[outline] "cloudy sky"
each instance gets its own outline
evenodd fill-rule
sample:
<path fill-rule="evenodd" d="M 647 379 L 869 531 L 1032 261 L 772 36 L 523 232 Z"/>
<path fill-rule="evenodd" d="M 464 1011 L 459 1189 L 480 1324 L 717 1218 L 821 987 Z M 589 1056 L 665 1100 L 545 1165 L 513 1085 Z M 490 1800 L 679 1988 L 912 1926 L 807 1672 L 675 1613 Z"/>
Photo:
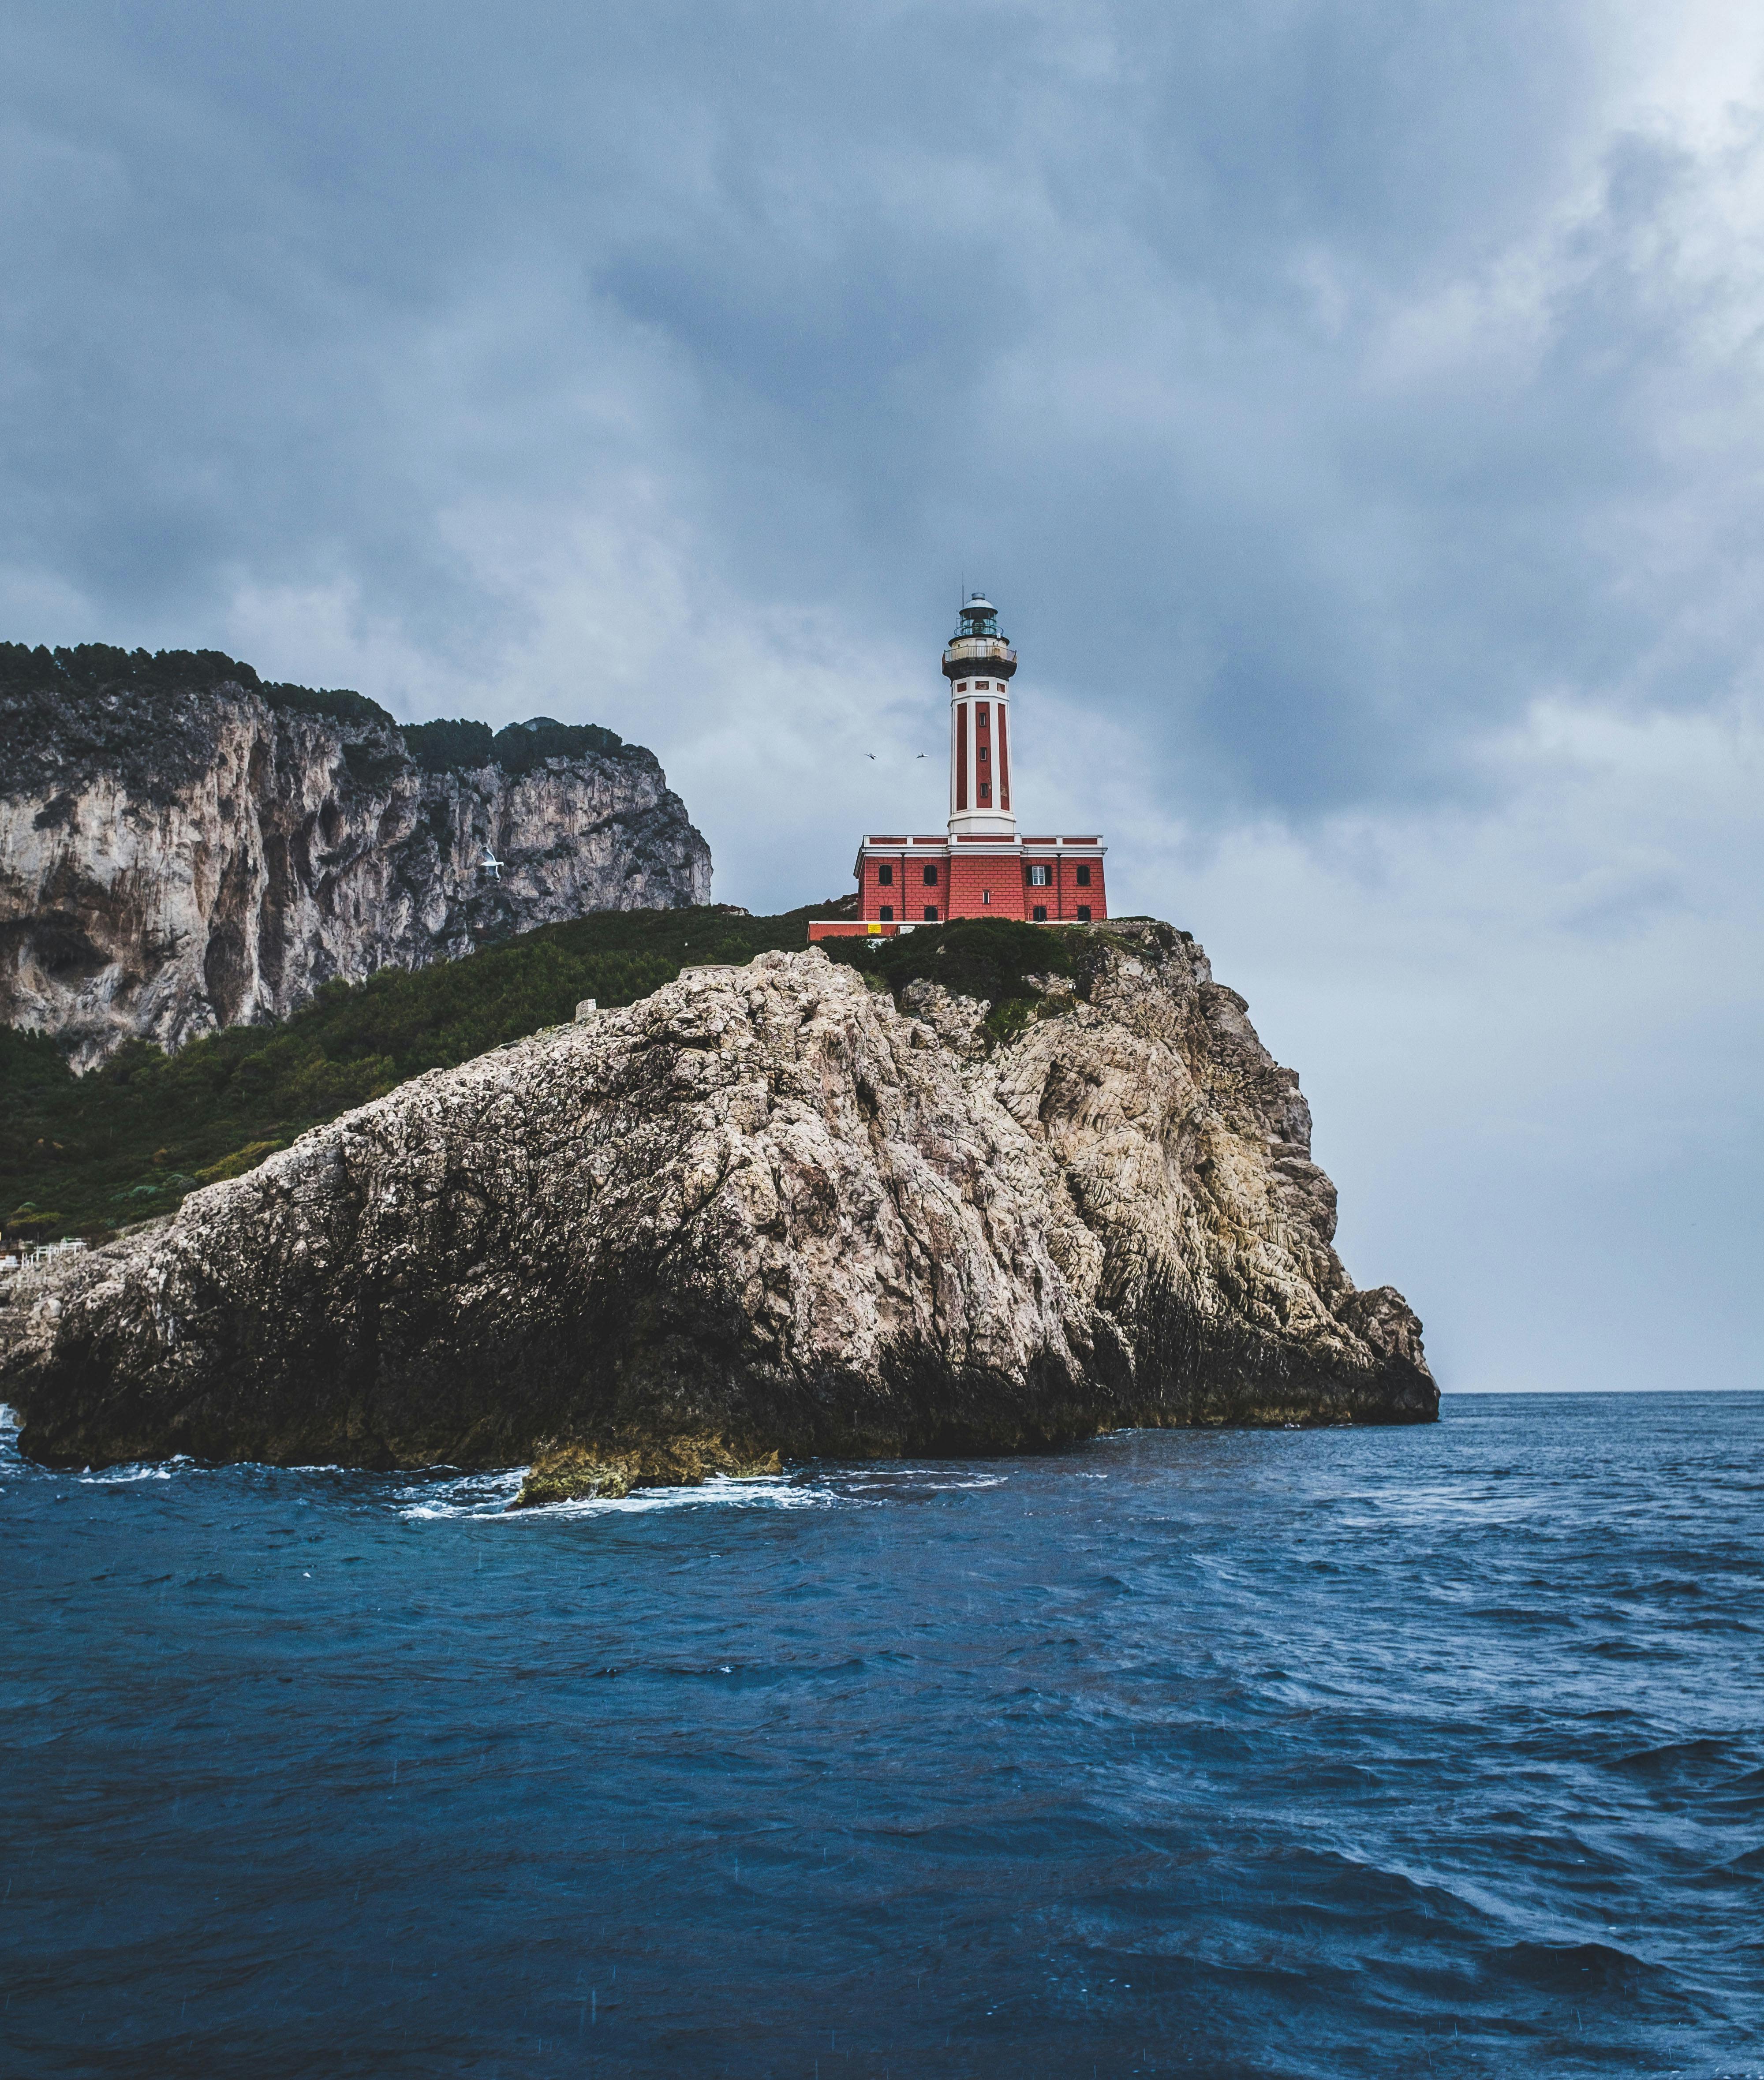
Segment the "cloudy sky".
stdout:
<path fill-rule="evenodd" d="M 962 5 L 301 0 L 5 0 L 0 6 L 0 631 L 15 640 L 221 647 L 276 677 L 361 688 L 401 715 L 598 719 L 655 748 L 714 847 L 719 897 L 768 910 L 843 890 L 862 827 L 941 820 L 945 708 L 936 660 L 963 583 L 989 589 L 1018 644 L 1018 800 L 1035 824 L 1106 829 L 1113 902 L 1193 929 L 1310 1094 L 1352 1273 L 1408 1292 L 1447 1387 L 1758 1386 L 1764 629 L 1764 18 L 1735 5 L 1359 0 Z"/>

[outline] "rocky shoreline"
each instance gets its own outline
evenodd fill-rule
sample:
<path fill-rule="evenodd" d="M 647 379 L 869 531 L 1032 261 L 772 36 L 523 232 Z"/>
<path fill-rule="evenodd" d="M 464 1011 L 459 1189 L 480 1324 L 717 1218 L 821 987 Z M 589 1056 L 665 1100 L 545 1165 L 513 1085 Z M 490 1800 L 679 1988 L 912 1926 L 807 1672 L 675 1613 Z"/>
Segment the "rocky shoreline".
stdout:
<path fill-rule="evenodd" d="M 1392 1289 L 1356 1290 L 1334 1252 L 1334 1188 L 1310 1160 L 1308 1108 L 1191 939 L 1164 925 L 1137 921 L 1088 933 L 1073 977 L 1050 988 L 1027 1027 L 1001 1044 L 986 1033 L 985 1005 L 918 981 L 901 999 L 818 952 L 763 954 L 746 967 L 689 973 L 642 1001 L 425 1076 L 306 1135 L 249 1174 L 192 1195 L 172 1224 L 57 1266 L 9 1310 L 0 1395 L 20 1411 L 26 1455 L 55 1465 L 166 1457 L 377 1466 L 531 1464 L 525 1502 L 775 1467 L 788 1459 L 1032 1449 L 1128 1425 L 1400 1424 L 1434 1420 L 1438 1399 L 1413 1313 Z"/>

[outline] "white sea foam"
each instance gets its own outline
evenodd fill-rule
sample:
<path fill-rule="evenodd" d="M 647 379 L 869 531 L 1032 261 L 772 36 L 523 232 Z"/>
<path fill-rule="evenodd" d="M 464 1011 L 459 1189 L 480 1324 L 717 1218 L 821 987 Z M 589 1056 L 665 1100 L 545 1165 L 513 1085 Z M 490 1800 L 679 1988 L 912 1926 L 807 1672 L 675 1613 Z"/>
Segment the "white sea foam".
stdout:
<path fill-rule="evenodd" d="M 79 1485 L 103 1486 L 120 1485 L 148 1480 L 169 1480 L 183 1473 L 208 1471 L 186 1455 L 176 1455 L 166 1461 L 134 1462 L 107 1467 L 94 1472 L 89 1470 L 74 1477 Z"/>
<path fill-rule="evenodd" d="M 409 1520 L 495 1518 L 514 1524 L 598 1516 L 637 1515 L 670 1509 L 729 1506 L 771 1508 L 825 1508 L 848 1499 L 830 1488 L 788 1474 L 736 1477 L 712 1475 L 698 1487 L 642 1488 L 620 1498 L 594 1498 L 555 1503 L 529 1511 L 510 1512 L 509 1506 L 519 1491 L 526 1469 L 519 1468 L 494 1474 L 475 1474 L 402 1491 L 401 1516 Z"/>
<path fill-rule="evenodd" d="M 393 1499 L 403 1505 L 398 1514 L 409 1520 L 456 1519 L 464 1516 L 497 1516 L 505 1512 L 519 1490 L 526 1470 L 519 1467 L 458 1475 L 445 1480 L 425 1482 L 399 1490 Z"/>
<path fill-rule="evenodd" d="M 1005 1484 L 1010 1476 L 1005 1474 L 954 1474 L 946 1466 L 930 1467 L 890 1464 L 847 1470 L 844 1477 L 859 1488 L 909 1487 L 915 1491 L 942 1492 L 989 1489 Z"/>

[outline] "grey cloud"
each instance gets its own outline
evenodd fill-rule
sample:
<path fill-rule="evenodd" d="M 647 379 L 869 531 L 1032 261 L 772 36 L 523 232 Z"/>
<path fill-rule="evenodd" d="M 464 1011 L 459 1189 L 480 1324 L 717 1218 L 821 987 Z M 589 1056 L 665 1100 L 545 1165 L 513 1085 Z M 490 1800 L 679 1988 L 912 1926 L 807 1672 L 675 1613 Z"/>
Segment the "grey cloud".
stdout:
<path fill-rule="evenodd" d="M 1381 315 L 1492 258 L 1550 203 L 1594 68 L 1578 10 L 1189 6 L 561 9 L 164 7 L 22 10 L 35 31 L 15 82 L 14 145 L 37 190 L 12 220 L 14 270 L 38 286 L 12 329 L 19 438 L 10 451 L 15 559 L 42 558 L 116 609 L 200 614 L 240 572 L 309 583 L 344 572 L 456 651 L 494 652 L 519 608 L 475 593 L 435 524 L 451 499 L 485 484 L 581 503 L 644 455 L 735 587 L 756 598 L 839 598 L 855 623 L 900 637 L 966 564 L 1015 580 L 1042 669 L 1073 685 L 1094 671 L 1098 601 L 1130 594 L 1136 614 L 1110 628 L 1105 699 L 1207 761 L 1225 801 L 1321 807 L 1424 786 L 1451 790 L 1458 732 L 1636 650 L 1645 637 L 1588 569 L 1586 531 L 1612 501 L 1657 484 L 1644 390 L 1661 346 L 1625 299 L 1619 252 L 1595 254 L 1545 364 L 1493 401 L 1461 363 L 1403 395 L 1368 384 L 1367 360 Z M 1658 195 L 1633 155 L 1614 171 L 1606 243 L 1640 237 Z M 1344 286 L 1333 329 L 1305 280 L 1321 265 Z M 611 383 L 611 413 L 580 401 Z"/>

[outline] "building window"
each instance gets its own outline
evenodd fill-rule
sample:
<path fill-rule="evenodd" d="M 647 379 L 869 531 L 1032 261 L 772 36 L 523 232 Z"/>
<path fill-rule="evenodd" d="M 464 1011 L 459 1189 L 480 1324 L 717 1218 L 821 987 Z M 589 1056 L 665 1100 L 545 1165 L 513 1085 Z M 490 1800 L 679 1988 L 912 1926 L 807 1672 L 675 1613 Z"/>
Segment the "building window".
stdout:
<path fill-rule="evenodd" d="M 984 741 L 978 745 L 978 761 L 982 764 L 989 763 L 989 747 Z"/>
<path fill-rule="evenodd" d="M 1078 905 L 1077 910 L 1077 917 L 1079 921 L 1088 922 L 1091 920 L 1091 907 L 1087 904 Z"/>
<path fill-rule="evenodd" d="M 991 797 L 990 782 L 983 780 L 979 783 L 978 790 L 979 801 L 983 803 L 989 803 Z"/>
<path fill-rule="evenodd" d="M 937 906 L 933 904 L 926 906 L 924 911 L 924 918 L 926 921 L 937 921 L 939 914 Z"/>
<path fill-rule="evenodd" d="M 880 907 L 879 916 L 880 921 L 893 921 L 894 914 L 892 905 L 884 904 Z"/>
<path fill-rule="evenodd" d="M 883 863 L 878 867 L 877 874 L 879 884 L 885 886 L 892 885 L 893 878 L 893 868 L 891 863 Z"/>
<path fill-rule="evenodd" d="M 1038 922 L 1046 922 L 1048 918 L 1048 911 L 1046 905 L 1035 905 L 1032 910 L 1033 920 Z"/>
<path fill-rule="evenodd" d="M 928 863 L 923 867 L 923 878 L 924 884 L 928 887 L 936 885 L 939 879 L 939 870 L 936 864 Z"/>
<path fill-rule="evenodd" d="M 1088 864 L 1077 864 L 1075 871 L 1076 885 L 1082 887 L 1090 887 L 1091 880 L 1091 869 Z"/>
<path fill-rule="evenodd" d="M 983 904 L 989 905 L 990 900 L 990 890 L 985 890 L 982 897 Z"/>
<path fill-rule="evenodd" d="M 966 693 L 968 690 L 968 682 L 960 682 L 957 686 L 956 690 L 959 693 Z"/>
<path fill-rule="evenodd" d="M 1048 864 L 1036 863 L 1029 865 L 1027 870 L 1028 883 L 1032 886 L 1040 887 L 1050 886 L 1051 879 L 1051 868 Z"/>

